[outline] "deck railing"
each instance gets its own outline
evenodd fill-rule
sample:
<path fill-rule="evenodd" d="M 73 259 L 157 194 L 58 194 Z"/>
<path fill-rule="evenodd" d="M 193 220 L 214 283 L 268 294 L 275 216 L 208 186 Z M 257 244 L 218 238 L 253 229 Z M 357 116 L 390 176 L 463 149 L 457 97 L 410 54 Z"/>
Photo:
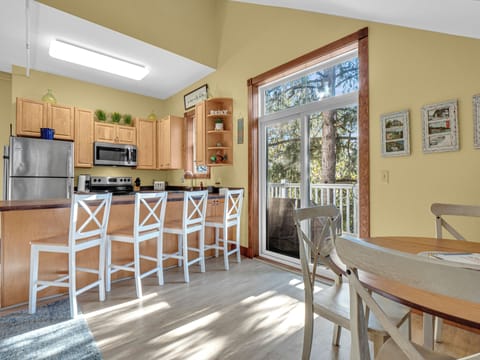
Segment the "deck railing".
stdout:
<path fill-rule="evenodd" d="M 342 214 L 342 231 L 351 234 L 358 235 L 358 184 L 316 184 L 312 183 L 310 186 L 310 198 L 313 203 L 319 205 L 333 205 L 339 208 Z M 278 198 L 288 198 L 300 200 L 300 184 L 296 183 L 269 183 L 269 197 Z"/>

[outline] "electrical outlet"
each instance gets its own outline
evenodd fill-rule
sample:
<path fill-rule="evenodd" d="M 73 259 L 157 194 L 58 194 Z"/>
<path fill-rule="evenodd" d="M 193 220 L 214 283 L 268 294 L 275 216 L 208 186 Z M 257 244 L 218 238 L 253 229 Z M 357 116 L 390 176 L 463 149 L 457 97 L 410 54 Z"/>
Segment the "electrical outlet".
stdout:
<path fill-rule="evenodd" d="M 389 182 L 389 171 L 387 170 L 382 170 L 381 173 L 381 181 L 386 184 L 390 183 Z"/>

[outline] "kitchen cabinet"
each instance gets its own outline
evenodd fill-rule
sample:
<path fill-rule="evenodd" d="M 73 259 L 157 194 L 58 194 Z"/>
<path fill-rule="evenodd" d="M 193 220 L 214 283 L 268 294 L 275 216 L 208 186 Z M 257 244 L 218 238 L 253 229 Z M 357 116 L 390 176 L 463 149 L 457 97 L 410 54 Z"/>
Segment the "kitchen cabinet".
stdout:
<path fill-rule="evenodd" d="M 179 169 L 183 168 L 183 139 L 184 119 L 185 118 L 171 115 L 157 121 L 157 169 Z"/>
<path fill-rule="evenodd" d="M 55 139 L 70 140 L 74 140 L 74 107 L 48 103 L 21 98 L 17 98 L 16 105 L 16 135 L 21 136 L 40 137 L 40 128 L 53 128 L 55 131 Z"/>
<path fill-rule="evenodd" d="M 145 119 L 136 119 L 135 123 L 137 140 L 137 169 L 156 169 L 156 158 L 157 152 L 156 148 L 157 144 L 156 131 L 156 121 L 149 120 Z"/>
<path fill-rule="evenodd" d="M 127 144 L 131 144 L 136 145 L 136 128 L 134 127 L 102 122 L 95 122 L 94 128 L 95 138 L 96 142 L 118 143 Z"/>
<path fill-rule="evenodd" d="M 93 167 L 93 153 L 94 131 L 94 112 L 90 110 L 75 108 L 75 136 L 74 149 L 75 167 L 89 168 Z"/>
<path fill-rule="evenodd" d="M 218 166 L 233 165 L 233 99 L 229 98 L 213 98 L 204 101 L 196 106 L 196 141 L 197 165 L 204 164 L 211 167 Z M 216 126 L 217 122 L 221 123 L 221 129 Z"/>

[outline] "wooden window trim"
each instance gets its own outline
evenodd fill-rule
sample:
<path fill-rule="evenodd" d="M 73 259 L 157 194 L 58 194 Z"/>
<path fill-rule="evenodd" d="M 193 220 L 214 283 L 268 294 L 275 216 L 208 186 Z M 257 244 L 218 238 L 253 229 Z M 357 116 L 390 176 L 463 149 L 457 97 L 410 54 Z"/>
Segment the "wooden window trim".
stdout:
<path fill-rule="evenodd" d="M 359 97 L 358 101 L 359 153 L 359 233 L 360 237 L 368 237 L 370 233 L 369 150 L 369 103 L 368 28 L 364 28 L 356 32 L 270 70 L 255 77 L 247 80 L 248 92 L 248 131 L 249 135 L 248 146 L 249 155 L 248 168 L 249 177 L 248 184 L 249 191 L 248 198 L 248 247 L 246 255 L 252 257 L 259 255 L 259 182 L 258 166 L 259 162 L 258 125 L 258 90 L 260 86 L 303 69 L 319 62 L 324 61 L 346 51 L 351 47 L 353 49 L 357 47 L 359 62 Z"/>
<path fill-rule="evenodd" d="M 199 174 L 194 172 L 193 165 L 193 125 L 195 114 L 195 109 L 193 109 L 184 113 L 184 127 L 185 131 L 184 144 L 184 156 L 185 154 L 184 163 L 184 171 L 190 171 L 193 175 L 193 177 L 188 174 L 183 175 L 185 179 L 210 179 L 211 175 L 210 173 L 211 171 L 209 166 L 206 174 Z"/>

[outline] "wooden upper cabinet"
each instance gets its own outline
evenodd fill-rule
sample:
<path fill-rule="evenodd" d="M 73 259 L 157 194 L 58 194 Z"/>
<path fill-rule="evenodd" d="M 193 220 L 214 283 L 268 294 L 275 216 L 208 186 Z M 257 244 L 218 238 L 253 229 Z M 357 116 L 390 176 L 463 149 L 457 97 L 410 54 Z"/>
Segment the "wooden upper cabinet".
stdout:
<path fill-rule="evenodd" d="M 183 137 L 184 119 L 185 118 L 171 115 L 163 119 L 157 121 L 157 169 L 179 169 L 183 168 Z"/>
<path fill-rule="evenodd" d="M 196 104 L 195 109 L 194 129 L 195 135 L 195 150 L 193 162 L 194 162 L 194 166 L 206 165 L 206 160 L 205 127 L 205 102 L 203 101 Z"/>
<path fill-rule="evenodd" d="M 211 99 L 205 100 L 205 129 L 206 133 L 205 137 L 206 155 L 206 161 L 208 166 L 218 166 L 233 165 L 233 98 L 213 98 Z M 216 122 L 220 122 L 223 124 L 221 129 L 216 128 Z"/>
<path fill-rule="evenodd" d="M 55 129 L 55 139 L 74 140 L 75 135 L 74 124 L 74 107 L 66 106 L 55 104 L 47 104 L 47 114 L 48 112 L 47 121 L 48 125 L 47 127 Z"/>
<path fill-rule="evenodd" d="M 44 127 L 53 128 L 55 131 L 55 139 L 74 140 L 74 107 L 47 103 L 21 98 L 17 98 L 16 109 L 17 107 L 16 118 L 16 136 L 23 136 L 40 137 L 40 128 Z"/>
<path fill-rule="evenodd" d="M 156 169 L 156 145 L 157 141 L 156 134 L 156 121 L 149 120 L 143 119 L 137 119 L 135 124 L 136 128 L 137 144 L 137 169 Z"/>
<path fill-rule="evenodd" d="M 93 167 L 93 152 L 94 130 L 94 114 L 92 110 L 88 110 L 75 108 L 75 140 L 74 147 L 75 167 L 79 167 L 88 168 Z"/>
<path fill-rule="evenodd" d="M 136 128 L 131 126 L 115 125 L 116 129 L 116 142 L 124 144 L 131 144 L 135 145 L 136 143 Z"/>
<path fill-rule="evenodd" d="M 100 122 L 96 121 L 94 126 L 95 130 L 95 141 L 98 142 L 116 143 L 129 144 L 136 144 L 136 131 L 135 127 L 119 125 L 108 123 Z"/>

